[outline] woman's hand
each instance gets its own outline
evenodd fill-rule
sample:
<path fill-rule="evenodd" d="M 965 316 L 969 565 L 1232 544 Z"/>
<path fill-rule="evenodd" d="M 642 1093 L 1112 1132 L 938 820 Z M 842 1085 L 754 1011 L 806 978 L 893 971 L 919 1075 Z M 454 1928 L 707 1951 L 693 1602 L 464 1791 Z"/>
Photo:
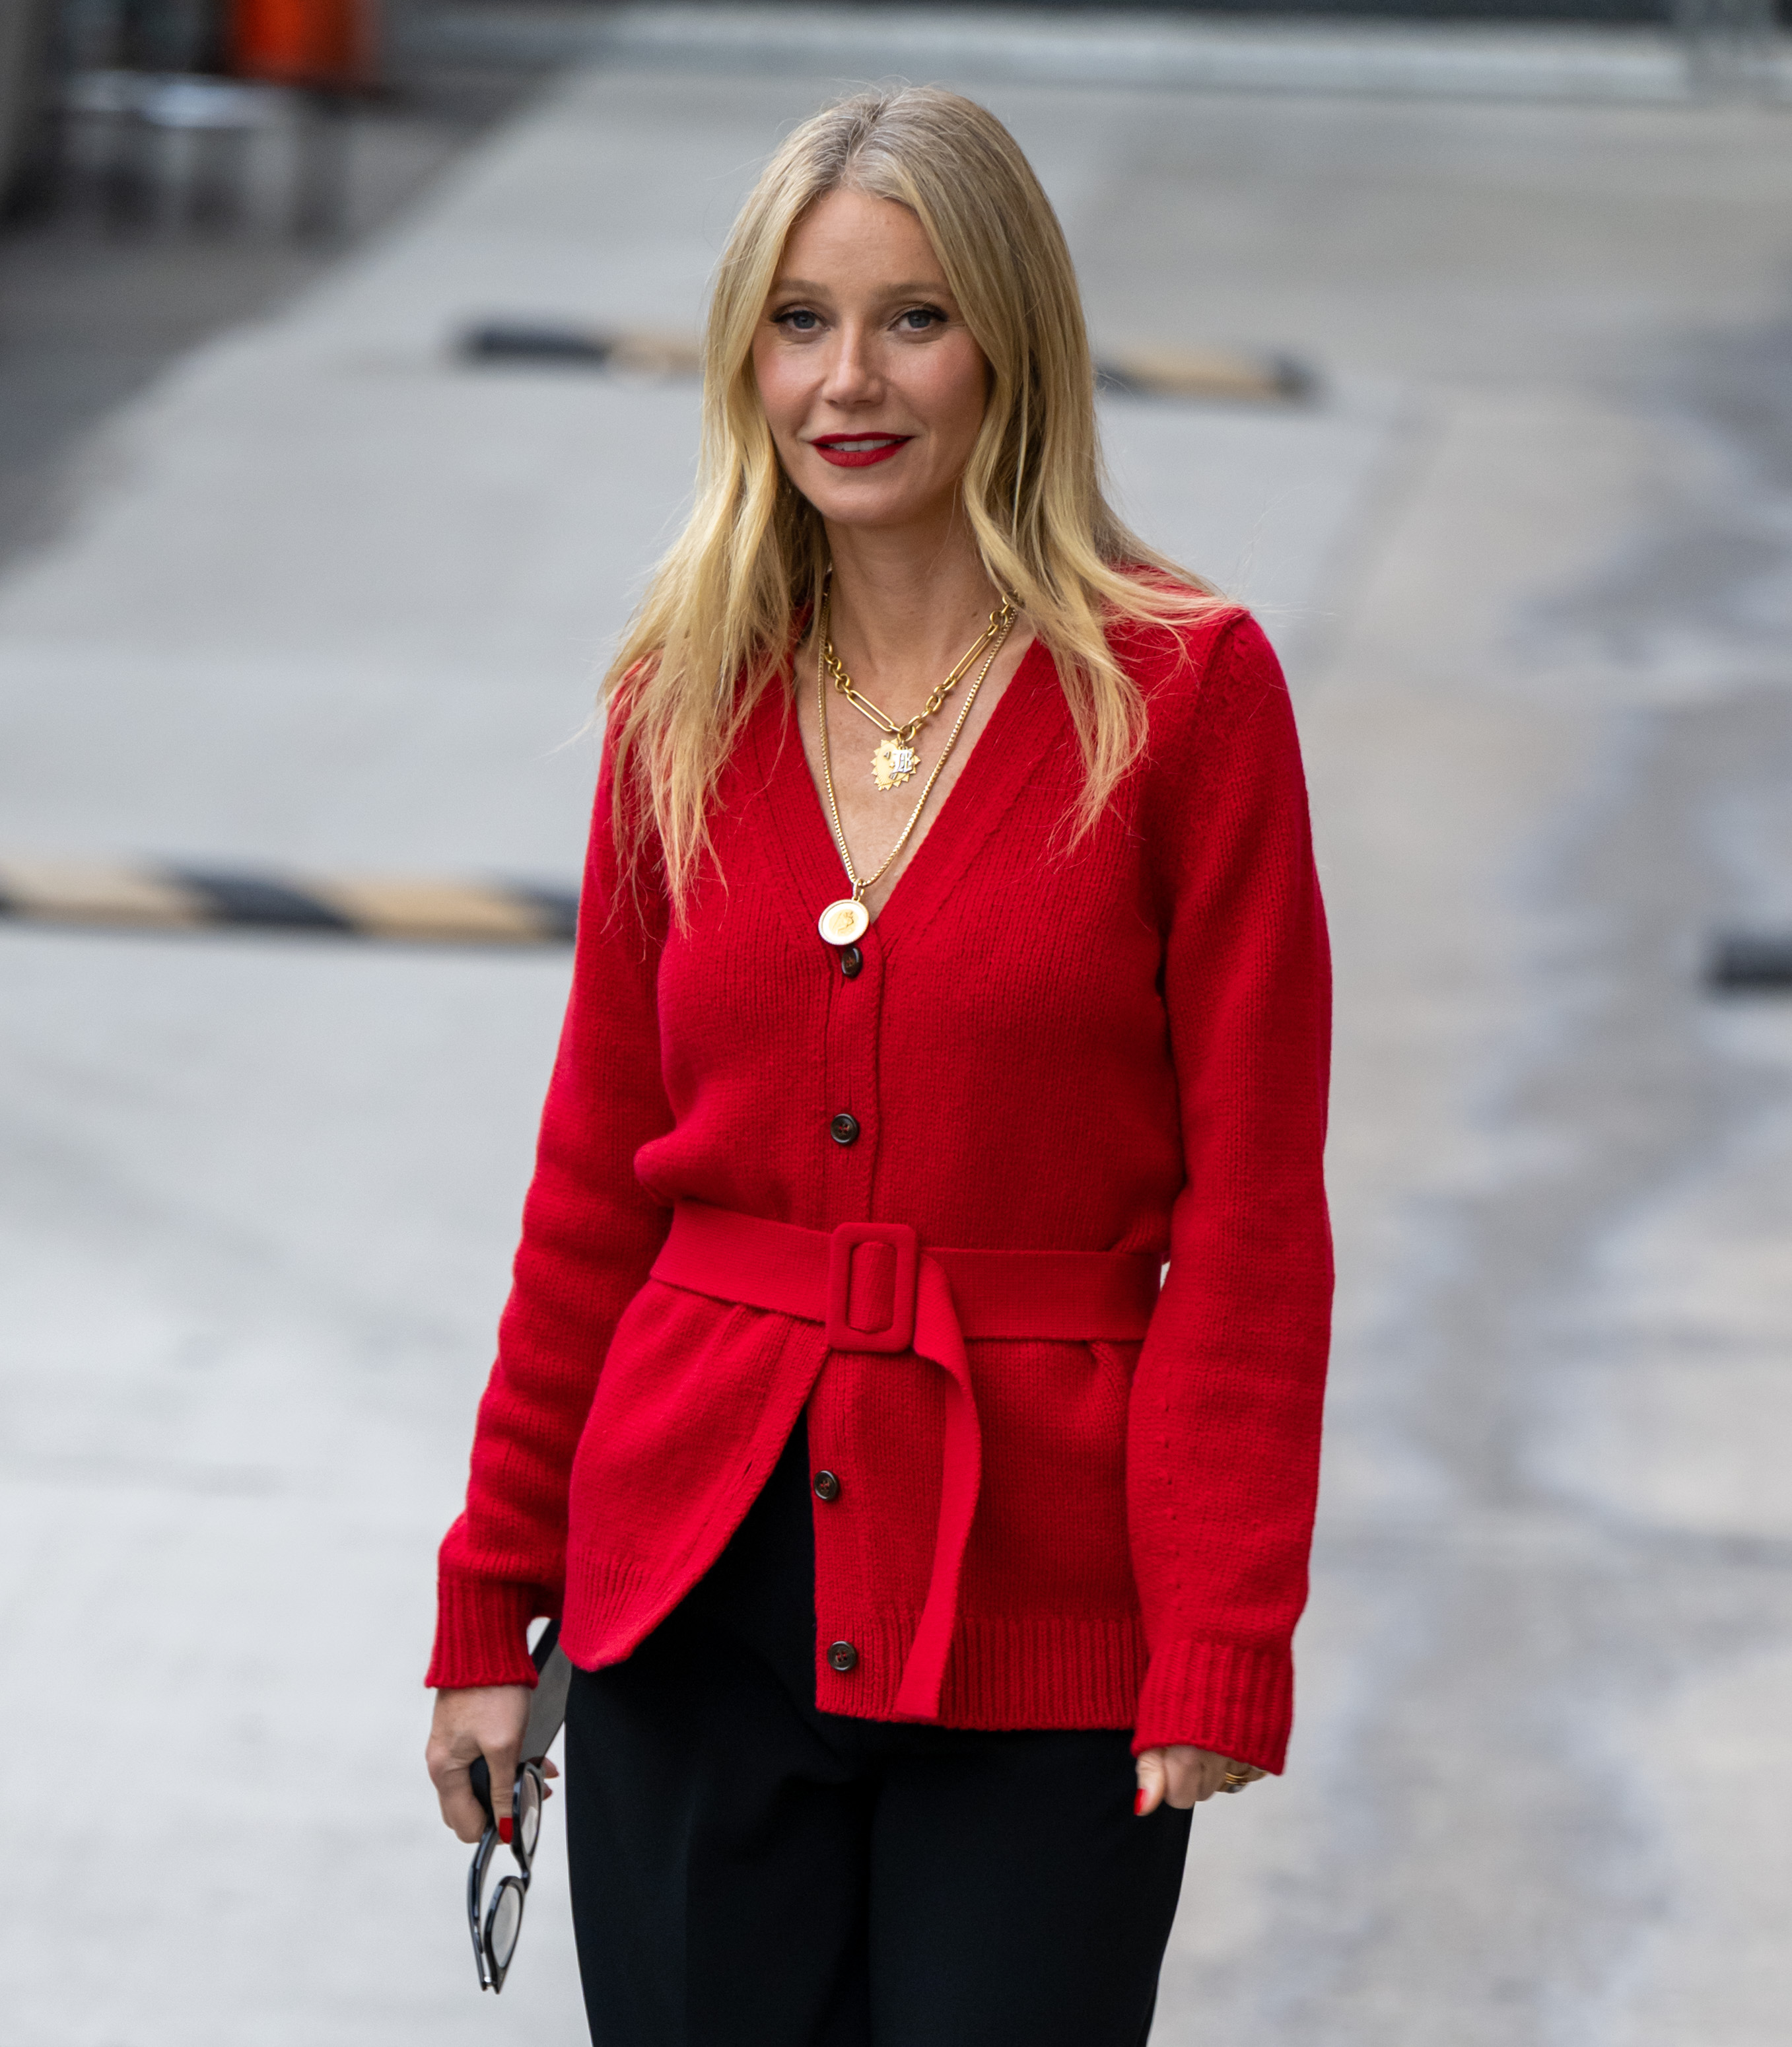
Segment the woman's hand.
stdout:
<path fill-rule="evenodd" d="M 502 1685 L 438 1691 L 425 1761 L 438 1794 L 443 1821 L 463 1843 L 478 1843 L 487 1823 L 485 1810 L 470 1787 L 470 1766 L 482 1754 L 486 1759 L 497 1813 L 507 1817 L 509 1792 L 514 1783 L 532 1694 L 525 1685 Z M 548 1763 L 546 1774 L 558 1774 Z"/>
<path fill-rule="evenodd" d="M 1144 1751 L 1136 1759 L 1137 1795 L 1134 1810 L 1142 1817 L 1167 1801 L 1173 1808 L 1188 1809 L 1221 1791 L 1229 1774 L 1252 1782 L 1268 1773 L 1217 1753 L 1188 1745 L 1173 1745 Z"/>

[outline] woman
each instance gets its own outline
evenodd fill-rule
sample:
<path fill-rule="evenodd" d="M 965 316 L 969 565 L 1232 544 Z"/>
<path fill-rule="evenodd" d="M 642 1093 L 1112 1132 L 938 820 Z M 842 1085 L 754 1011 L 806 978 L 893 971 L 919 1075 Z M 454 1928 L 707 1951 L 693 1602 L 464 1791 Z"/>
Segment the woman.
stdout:
<path fill-rule="evenodd" d="M 525 1627 L 556 1612 L 575 1672 L 567 1722 L 569 1849 L 587 2010 L 598 2047 L 1134 2045 L 1147 2033 L 1195 1802 L 1282 1766 L 1313 1505 L 1330 1277 L 1321 1171 L 1329 1004 L 1324 933 L 1287 692 L 1259 629 L 1127 533 L 1101 497 L 1090 362 L 1071 265 L 1055 216 L 1013 141 L 988 112 L 941 91 L 853 98 L 793 133 L 746 203 L 721 264 L 708 327 L 702 473 L 695 509 L 616 660 L 569 1011 L 463 1515 L 443 1546 L 430 1763 L 449 1824 L 476 1838 L 471 1761 L 510 1783 L 532 1677 Z"/>

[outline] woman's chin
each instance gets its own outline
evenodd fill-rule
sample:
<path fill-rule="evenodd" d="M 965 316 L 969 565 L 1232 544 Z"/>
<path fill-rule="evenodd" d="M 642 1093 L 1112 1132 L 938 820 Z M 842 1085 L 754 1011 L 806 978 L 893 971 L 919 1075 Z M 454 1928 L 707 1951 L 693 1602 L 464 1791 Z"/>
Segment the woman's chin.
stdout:
<path fill-rule="evenodd" d="M 806 494 L 830 529 L 889 532 L 910 528 L 923 532 L 950 520 L 954 502 L 954 493 L 918 493 L 912 489 L 880 484 L 842 486 L 830 476 L 831 489 L 822 484 Z"/>

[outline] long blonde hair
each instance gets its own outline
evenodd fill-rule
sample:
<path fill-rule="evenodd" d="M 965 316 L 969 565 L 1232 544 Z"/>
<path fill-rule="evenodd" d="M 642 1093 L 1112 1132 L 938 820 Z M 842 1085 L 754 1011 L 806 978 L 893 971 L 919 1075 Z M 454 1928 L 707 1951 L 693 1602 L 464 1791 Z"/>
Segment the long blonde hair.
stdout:
<path fill-rule="evenodd" d="M 816 199 L 844 188 L 900 203 L 917 215 L 991 372 L 987 408 L 961 486 L 968 525 L 991 582 L 1014 594 L 1057 666 L 1086 764 L 1077 830 L 1095 822 L 1145 744 L 1141 695 L 1110 652 L 1105 633 L 1117 620 L 1186 621 L 1214 604 L 1210 586 L 1155 553 L 1128 530 L 1106 502 L 1093 400 L 1093 370 L 1074 273 L 1058 219 L 1020 149 L 1000 121 L 974 102 L 937 87 L 860 93 L 827 108 L 795 130 L 772 159 L 739 214 L 717 271 L 705 335 L 702 442 L 695 506 L 683 533 L 659 566 L 603 683 L 615 758 L 615 830 L 626 868 L 636 871 L 650 830 L 658 835 L 666 889 L 681 917 L 709 844 L 708 816 L 722 770 L 753 708 L 791 654 L 799 614 L 814 599 L 829 559 L 822 520 L 784 474 L 754 381 L 751 350 L 790 230 Z"/>

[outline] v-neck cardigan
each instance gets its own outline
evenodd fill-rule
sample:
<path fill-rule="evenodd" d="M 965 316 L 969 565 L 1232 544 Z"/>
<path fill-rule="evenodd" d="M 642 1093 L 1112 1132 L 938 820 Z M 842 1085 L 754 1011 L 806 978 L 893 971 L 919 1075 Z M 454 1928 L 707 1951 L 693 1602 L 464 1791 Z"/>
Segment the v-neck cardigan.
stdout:
<path fill-rule="evenodd" d="M 919 1358 L 830 1349 L 816 1322 L 723 1301 L 650 1276 L 678 1204 L 694 1202 L 815 1231 L 871 1222 L 911 1225 L 923 1248 L 1148 1254 L 1168 1267 L 1143 1342 L 987 1340 L 966 1345 L 982 1438 L 982 1484 L 964 1554 L 938 1719 L 983 1728 L 1131 1727 L 1136 1748 L 1186 1741 L 1278 1770 L 1291 1719 L 1291 1635 L 1306 1596 L 1332 1283 L 1323 1182 L 1329 972 L 1295 726 L 1279 664 L 1255 622 L 1229 608 L 1183 631 L 1117 628 L 1114 650 L 1147 698 L 1148 751 L 1093 830 L 1074 833 L 1081 758 L 1055 664 L 1036 643 L 1020 666 L 846 973 L 815 919 L 846 886 L 784 686 L 761 698 L 718 788 L 708 863 L 683 928 L 617 872 L 606 747 L 586 866 L 571 994 L 494 1368 L 480 1408 L 466 1510 L 443 1544 L 433 1685 L 532 1682 L 527 1623 L 552 1612 L 573 1661 L 594 1669 L 627 1657 L 714 1562 L 800 1422 L 822 1484 L 815 1503 L 817 1705 L 825 1712 L 888 1719 L 927 1591 L 942 1496 L 942 1376 Z"/>

